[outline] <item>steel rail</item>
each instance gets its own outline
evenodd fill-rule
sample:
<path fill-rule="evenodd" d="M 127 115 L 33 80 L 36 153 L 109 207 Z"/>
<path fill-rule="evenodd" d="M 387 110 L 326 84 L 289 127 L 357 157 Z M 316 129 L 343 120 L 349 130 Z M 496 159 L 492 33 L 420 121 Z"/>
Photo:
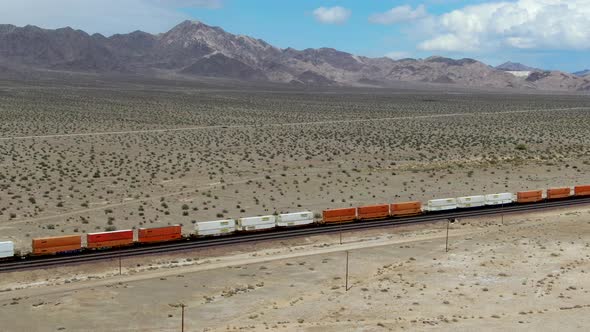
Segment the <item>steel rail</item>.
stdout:
<path fill-rule="evenodd" d="M 306 227 L 290 229 L 275 229 L 271 231 L 248 234 L 238 234 L 230 236 L 192 240 L 186 240 L 156 245 L 140 245 L 132 247 L 99 251 L 91 251 L 68 255 L 37 257 L 30 257 L 25 259 L 0 262 L 0 273 L 29 269 L 45 268 L 55 266 L 85 263 L 137 256 L 169 253 L 236 244 L 282 239 L 305 236 L 318 235 L 386 227 L 395 227 L 412 224 L 429 223 L 455 218 L 476 217 L 525 212 L 580 205 L 590 204 L 590 198 L 582 198 L 574 197 L 569 199 L 556 201 L 547 201 L 525 205 L 519 204 L 513 204 L 501 206 L 488 206 L 477 208 L 444 211 L 409 217 L 385 219 L 347 223 L 316 225 Z"/>

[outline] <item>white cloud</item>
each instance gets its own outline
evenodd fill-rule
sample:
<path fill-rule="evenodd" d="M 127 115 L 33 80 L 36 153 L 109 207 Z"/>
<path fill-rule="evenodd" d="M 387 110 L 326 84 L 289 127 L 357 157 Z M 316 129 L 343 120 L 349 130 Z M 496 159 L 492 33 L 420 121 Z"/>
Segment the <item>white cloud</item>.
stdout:
<path fill-rule="evenodd" d="M 485 51 L 508 48 L 519 49 L 590 49 L 590 0 L 519 0 L 512 2 L 495 2 L 465 7 L 434 18 L 435 23 L 432 29 L 430 38 L 419 44 L 418 48 L 425 51 Z"/>
<path fill-rule="evenodd" d="M 22 26 L 29 24 L 51 29 L 69 26 L 76 29 L 80 29 L 92 34 L 97 32 L 108 36 L 117 33 L 125 33 L 137 30 L 141 30 L 152 33 L 158 33 L 166 31 L 183 20 L 192 19 L 190 16 L 177 10 L 176 8 L 186 7 L 218 8 L 223 3 L 219 0 L 86 0 L 2 0 L 0 14 L 0 23 Z"/>
<path fill-rule="evenodd" d="M 424 18 L 428 15 L 426 9 L 424 5 L 420 5 L 414 9 L 408 5 L 396 7 L 390 10 L 383 13 L 374 14 L 369 17 L 369 22 L 377 24 L 382 24 L 386 25 L 399 23 L 404 22 L 408 22 L 418 20 Z"/>
<path fill-rule="evenodd" d="M 316 20 L 321 23 L 328 24 L 342 24 L 346 22 L 350 18 L 351 14 L 351 10 L 338 6 L 333 7 L 319 7 L 313 11 L 313 15 Z"/>
<path fill-rule="evenodd" d="M 398 60 L 411 57 L 411 55 L 409 52 L 401 51 L 394 51 L 387 53 L 385 56 L 394 60 Z"/>

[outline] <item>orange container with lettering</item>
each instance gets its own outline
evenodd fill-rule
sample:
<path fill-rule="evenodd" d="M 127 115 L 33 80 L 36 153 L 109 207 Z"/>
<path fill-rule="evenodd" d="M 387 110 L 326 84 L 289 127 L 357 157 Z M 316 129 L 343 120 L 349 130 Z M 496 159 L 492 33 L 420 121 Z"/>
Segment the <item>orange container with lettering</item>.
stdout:
<path fill-rule="evenodd" d="M 422 213 L 422 203 L 418 201 L 413 201 L 411 202 L 407 202 L 395 203 L 391 204 L 390 209 L 392 216 L 407 216 L 418 215 Z"/>
<path fill-rule="evenodd" d="M 380 205 L 376 205 L 357 207 L 358 216 L 357 214 L 359 220 L 365 220 L 376 219 L 387 218 L 389 215 L 389 204 L 384 204 Z"/>
<path fill-rule="evenodd" d="M 77 251 L 81 249 L 81 235 L 71 235 L 69 236 L 62 236 L 54 237 L 38 238 L 32 239 L 32 251 L 34 255 L 47 255 L 61 253 L 66 252 Z"/>
<path fill-rule="evenodd" d="M 538 202 L 543 200 L 542 196 L 543 192 L 542 190 L 536 190 L 534 191 L 529 191 L 517 192 L 517 202 L 520 203 L 527 203 Z"/>
<path fill-rule="evenodd" d="M 342 208 L 340 209 L 336 209 L 324 210 L 322 214 L 323 214 L 323 222 L 327 223 L 348 222 L 355 221 L 356 217 L 357 208 Z"/>
<path fill-rule="evenodd" d="M 566 187 L 562 188 L 552 188 L 547 190 L 547 199 L 556 199 L 565 198 L 569 197 L 571 193 L 571 189 L 569 187 Z"/>
<path fill-rule="evenodd" d="M 97 248 L 102 248 L 115 247 L 128 246 L 133 244 L 133 230 L 122 230 L 120 231 L 105 232 L 95 233 L 89 233 L 87 236 L 87 247 L 92 249 Z"/>
<path fill-rule="evenodd" d="M 583 185 L 581 186 L 575 186 L 574 188 L 574 192 L 575 196 L 590 196 L 590 185 Z"/>
<path fill-rule="evenodd" d="M 182 226 L 178 225 L 174 225 L 176 226 L 171 226 L 155 228 L 140 228 L 138 231 L 138 243 L 151 243 L 173 241 L 178 240 L 182 238 Z"/>

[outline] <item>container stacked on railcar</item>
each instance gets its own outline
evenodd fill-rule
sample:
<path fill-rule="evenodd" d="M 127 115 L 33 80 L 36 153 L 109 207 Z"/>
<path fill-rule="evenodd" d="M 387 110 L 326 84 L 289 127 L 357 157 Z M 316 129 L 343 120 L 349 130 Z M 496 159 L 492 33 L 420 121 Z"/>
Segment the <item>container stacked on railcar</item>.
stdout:
<path fill-rule="evenodd" d="M 323 216 L 323 222 L 326 223 L 353 222 L 357 217 L 357 208 L 341 208 L 335 209 L 324 210 L 322 214 Z"/>
<path fill-rule="evenodd" d="M 469 196 L 459 197 L 456 199 L 458 208 L 469 208 L 485 206 L 486 204 L 486 200 L 484 195 L 479 195 L 475 196 Z"/>
<path fill-rule="evenodd" d="M 13 257 L 15 253 L 14 250 L 14 243 L 10 241 L 3 241 L 1 242 L 0 243 L 0 259 L 11 257 Z"/>
<path fill-rule="evenodd" d="M 279 214 L 276 218 L 276 227 L 294 227 L 308 225 L 314 223 L 314 217 L 313 212 L 307 211 L 302 212 L 294 213 Z"/>
<path fill-rule="evenodd" d="M 543 200 L 543 190 L 534 190 L 532 191 L 525 191 L 517 192 L 517 202 L 520 203 L 532 203 L 539 202 Z"/>
<path fill-rule="evenodd" d="M 417 201 L 411 201 L 413 202 L 408 202 L 394 203 L 390 205 L 390 212 L 391 216 L 397 217 L 408 216 L 418 215 L 422 213 L 422 203 Z"/>
<path fill-rule="evenodd" d="M 547 189 L 547 199 L 551 200 L 552 199 L 560 199 L 569 197 L 571 194 L 571 189 L 568 187 L 564 187 L 562 188 L 553 188 Z"/>
<path fill-rule="evenodd" d="M 457 209 L 457 199 L 455 198 L 446 198 L 442 199 L 436 199 L 430 200 L 428 201 L 427 210 L 430 211 L 441 211 Z"/>
<path fill-rule="evenodd" d="M 82 239 L 81 235 L 71 235 L 67 236 L 50 237 L 42 238 L 38 238 L 32 239 L 32 247 L 34 255 L 47 255 L 80 251 L 82 248 Z"/>
<path fill-rule="evenodd" d="M 379 205 L 362 206 L 357 208 L 357 218 L 360 220 L 366 220 L 383 219 L 389 217 L 390 214 L 389 209 L 389 204 L 381 204 Z"/>
<path fill-rule="evenodd" d="M 579 197 L 586 196 L 590 196 L 590 185 L 584 185 L 580 186 L 575 186 L 574 189 L 574 195 Z"/>
<path fill-rule="evenodd" d="M 174 241 L 182 239 L 182 226 L 178 225 L 170 226 L 154 228 L 140 228 L 138 231 L 138 243 L 154 243 L 163 242 Z"/>
<path fill-rule="evenodd" d="M 195 227 L 196 235 L 200 237 L 209 236 L 217 236 L 235 233 L 237 228 L 236 220 L 232 219 L 226 219 L 224 220 L 198 222 L 195 223 Z"/>
<path fill-rule="evenodd" d="M 498 194 L 491 194 L 485 195 L 486 205 L 500 205 L 509 204 L 514 202 L 514 195 L 511 193 L 500 193 Z"/>
<path fill-rule="evenodd" d="M 266 215 L 268 216 L 247 217 L 243 218 L 239 218 L 237 224 L 237 230 L 244 232 L 251 232 L 271 229 L 276 227 L 276 217 L 273 215 Z"/>
<path fill-rule="evenodd" d="M 133 230 L 121 230 L 117 231 L 106 232 L 92 233 L 87 234 L 87 244 L 86 248 L 92 249 L 107 248 L 113 248 L 118 247 L 129 246 L 133 245 L 134 241 L 134 235 Z"/>

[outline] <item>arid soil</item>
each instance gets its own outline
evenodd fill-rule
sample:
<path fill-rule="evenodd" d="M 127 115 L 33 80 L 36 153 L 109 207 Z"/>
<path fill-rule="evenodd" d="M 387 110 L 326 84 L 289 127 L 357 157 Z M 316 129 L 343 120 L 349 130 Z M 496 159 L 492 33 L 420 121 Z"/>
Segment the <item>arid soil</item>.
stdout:
<path fill-rule="evenodd" d="M 269 88 L 227 89 L 207 84 L 177 85 L 154 82 L 85 82 L 62 81 L 33 83 L 0 82 L 0 240 L 12 240 L 22 252 L 29 252 L 31 238 L 108 230 L 183 224 L 185 233 L 191 232 L 193 222 L 223 218 L 308 210 L 318 213 L 323 209 L 410 200 L 420 200 L 590 183 L 590 99 L 580 95 L 523 95 L 481 91 L 437 90 L 422 92 L 407 90 L 273 90 Z"/>
<path fill-rule="evenodd" d="M 463 220 L 451 226 L 450 251 L 445 253 L 445 223 L 375 230 L 362 233 L 344 234 L 344 244 L 340 245 L 337 236 L 325 236 L 179 254 L 174 256 L 127 260 L 123 262 L 123 275 L 119 276 L 116 262 L 39 271 L 4 274 L 0 280 L 0 320 L 4 331 L 178 331 L 180 327 L 180 304 L 185 304 L 186 331 L 255 331 L 270 330 L 293 331 L 367 331 L 432 330 L 455 331 L 492 330 L 519 331 L 585 331 L 590 324 L 590 277 L 590 232 L 590 209 L 583 207 L 529 214 L 505 215 L 502 223 L 500 216 Z M 345 290 L 345 270 L 346 250 L 349 254 L 349 290 Z"/>

